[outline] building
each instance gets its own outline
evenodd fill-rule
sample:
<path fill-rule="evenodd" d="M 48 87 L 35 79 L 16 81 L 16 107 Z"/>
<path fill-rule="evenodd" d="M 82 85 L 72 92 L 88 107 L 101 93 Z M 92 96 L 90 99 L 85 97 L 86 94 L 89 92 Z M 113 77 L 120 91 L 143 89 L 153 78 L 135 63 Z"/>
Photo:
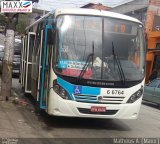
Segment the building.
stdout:
<path fill-rule="evenodd" d="M 81 7 L 82 8 L 87 8 L 94 9 L 103 10 L 107 11 L 111 9 L 110 7 L 105 6 L 100 3 L 96 4 L 92 3 L 88 3 L 88 4 Z"/>
<path fill-rule="evenodd" d="M 111 9 L 110 10 L 110 11 L 124 14 L 129 16 L 134 17 L 138 19 L 144 24 L 146 31 L 146 33 L 153 30 L 155 31 L 160 30 L 158 22 L 159 24 L 160 22 L 159 18 L 160 16 L 160 0 L 133 0 L 129 2 L 122 5 L 120 5 Z"/>
<path fill-rule="evenodd" d="M 113 8 L 109 11 L 111 11 L 115 12 L 120 13 L 131 16 L 132 17 L 134 17 L 140 20 L 144 24 L 146 23 L 147 11 L 147 10 L 149 6 L 149 0 L 134 0 L 129 2 L 128 2 Z"/>
<path fill-rule="evenodd" d="M 133 0 L 129 2 L 118 6 L 110 10 L 111 11 L 121 13 L 129 16 L 134 17 L 138 19 L 144 24 L 147 41 L 147 54 L 146 61 L 147 65 L 146 74 L 146 82 L 148 82 L 148 79 L 154 69 L 158 70 L 156 71 L 160 70 L 160 0 Z"/>

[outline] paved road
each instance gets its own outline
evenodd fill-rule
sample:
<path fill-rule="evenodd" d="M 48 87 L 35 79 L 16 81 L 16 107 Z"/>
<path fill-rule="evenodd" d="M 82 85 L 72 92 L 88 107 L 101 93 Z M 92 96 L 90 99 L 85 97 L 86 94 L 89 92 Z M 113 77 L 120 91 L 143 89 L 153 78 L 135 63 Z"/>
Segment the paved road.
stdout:
<path fill-rule="evenodd" d="M 136 137 L 141 138 L 160 137 L 160 111 L 154 105 L 144 104 L 142 105 L 139 117 L 137 120 L 114 120 L 96 119 L 68 118 L 56 117 L 50 116 L 46 114 L 40 115 L 36 113 L 34 108 L 32 98 L 27 98 L 28 103 L 30 104 L 26 105 L 19 104 L 17 105 L 13 104 L 11 100 L 7 102 L 0 102 L 0 137 L 29 138 L 64 138 L 62 139 L 58 139 L 58 144 L 66 143 L 70 144 L 78 141 L 77 139 L 71 140 L 73 139 L 63 139 L 66 138 L 82 138 L 79 140 L 79 144 L 82 144 L 82 140 L 86 140 L 84 143 L 90 144 L 88 143 L 95 144 L 93 143 L 99 144 L 104 142 L 106 144 L 106 140 L 99 142 L 103 139 L 89 139 L 93 141 L 89 141 L 83 138 L 119 138 L 124 137 L 122 138 L 127 138 L 131 137 L 132 138 Z M 25 98 L 17 79 L 13 79 L 13 88 L 22 98 Z M 39 139 L 37 143 L 39 144 L 49 142 L 53 143 L 53 139 Z M 25 143 L 35 143 L 34 140 L 38 140 L 36 139 L 24 139 L 28 141 Z"/>

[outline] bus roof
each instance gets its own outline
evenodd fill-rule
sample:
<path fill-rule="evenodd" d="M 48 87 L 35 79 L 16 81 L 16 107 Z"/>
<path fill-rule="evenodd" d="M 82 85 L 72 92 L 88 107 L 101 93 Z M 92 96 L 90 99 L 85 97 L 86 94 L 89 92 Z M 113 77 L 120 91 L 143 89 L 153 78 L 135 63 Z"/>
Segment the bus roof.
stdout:
<path fill-rule="evenodd" d="M 113 18 L 116 18 L 130 21 L 135 22 L 142 24 L 138 19 L 125 15 L 113 12 L 101 10 L 90 9 L 82 8 L 61 8 L 57 9 L 48 13 L 47 14 L 43 16 L 32 24 L 25 29 L 28 30 L 28 29 L 42 21 L 49 16 L 54 14 L 56 18 L 59 15 L 68 14 L 83 15 L 101 16 Z"/>
<path fill-rule="evenodd" d="M 57 16 L 63 14 L 70 14 L 83 15 L 87 15 L 100 16 L 104 16 L 108 17 L 121 19 L 130 21 L 140 23 L 142 24 L 138 19 L 125 15 L 113 12 L 101 10 L 92 9 L 80 8 L 65 8 L 61 9 L 56 9 L 55 12 L 55 16 Z"/>

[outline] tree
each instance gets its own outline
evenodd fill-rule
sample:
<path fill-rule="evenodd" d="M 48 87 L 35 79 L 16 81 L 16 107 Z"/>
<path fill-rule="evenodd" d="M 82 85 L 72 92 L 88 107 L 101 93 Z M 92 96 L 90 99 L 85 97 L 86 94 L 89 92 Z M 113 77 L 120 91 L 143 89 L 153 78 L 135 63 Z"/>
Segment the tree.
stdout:
<path fill-rule="evenodd" d="M 7 20 L 5 15 L 4 14 L 0 14 L 0 26 L 6 26 Z"/>
<path fill-rule="evenodd" d="M 24 35 L 25 31 L 25 29 L 29 24 L 29 20 L 28 22 L 29 16 L 28 14 L 19 14 L 18 23 L 16 26 L 16 30 L 20 35 Z"/>

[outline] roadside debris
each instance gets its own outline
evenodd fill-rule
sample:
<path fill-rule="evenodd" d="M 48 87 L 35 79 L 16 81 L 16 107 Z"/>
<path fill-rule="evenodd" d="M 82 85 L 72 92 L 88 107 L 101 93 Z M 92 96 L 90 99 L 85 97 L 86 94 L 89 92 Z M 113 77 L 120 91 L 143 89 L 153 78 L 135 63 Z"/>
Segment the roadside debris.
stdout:
<path fill-rule="evenodd" d="M 17 97 L 16 96 L 13 100 L 14 105 L 15 104 L 18 104 L 19 102 L 19 98 Z"/>
<path fill-rule="evenodd" d="M 18 120 L 18 123 L 24 123 L 24 121 L 22 120 Z"/>
<path fill-rule="evenodd" d="M 36 111 L 32 110 L 30 111 L 33 113 Z"/>
<path fill-rule="evenodd" d="M 28 105 L 29 104 L 27 100 L 26 99 L 22 99 L 19 101 L 19 105 L 20 104 L 24 106 Z"/>
<path fill-rule="evenodd" d="M 23 106 L 27 106 L 29 104 L 27 100 L 25 99 L 20 99 L 17 97 L 15 97 L 13 101 L 14 104 L 18 104 Z"/>

